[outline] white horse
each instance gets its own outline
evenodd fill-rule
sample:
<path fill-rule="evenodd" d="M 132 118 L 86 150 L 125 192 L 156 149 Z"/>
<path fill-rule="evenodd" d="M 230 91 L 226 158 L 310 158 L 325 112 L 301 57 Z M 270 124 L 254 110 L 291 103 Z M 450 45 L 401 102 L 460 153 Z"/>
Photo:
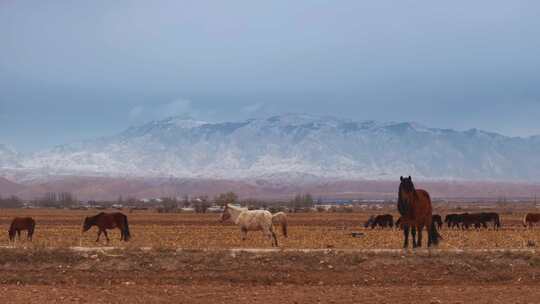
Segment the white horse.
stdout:
<path fill-rule="evenodd" d="M 240 226 L 242 237 L 242 241 L 246 239 L 248 231 L 253 231 L 262 230 L 263 234 L 272 241 L 272 246 L 278 246 L 278 241 L 273 229 L 273 216 L 269 211 L 263 210 L 249 210 L 246 208 L 237 207 L 227 204 L 222 214 L 221 219 L 222 222 L 230 219 L 236 224 Z M 282 224 L 284 235 L 286 235 L 286 216 L 285 218 L 285 224 L 281 221 L 278 222 Z M 282 218 L 284 214 L 278 217 Z"/>

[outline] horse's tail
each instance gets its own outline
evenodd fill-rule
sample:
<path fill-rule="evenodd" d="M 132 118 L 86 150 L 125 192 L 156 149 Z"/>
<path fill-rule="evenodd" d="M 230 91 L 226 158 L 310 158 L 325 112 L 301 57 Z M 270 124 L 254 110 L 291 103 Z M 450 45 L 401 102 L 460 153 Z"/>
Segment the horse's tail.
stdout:
<path fill-rule="evenodd" d="M 14 228 L 15 221 L 12 221 L 12 224 L 11 222 L 10 227 L 8 231 L 9 239 L 12 240 L 14 239 L 15 233 L 15 226 Z"/>
<path fill-rule="evenodd" d="M 28 233 L 30 237 L 30 239 L 33 235 L 35 230 L 35 220 L 31 219 L 30 222 L 30 226 L 28 232 Z"/>
<path fill-rule="evenodd" d="M 501 226 L 500 217 L 497 213 L 495 216 L 495 226 L 498 228 L 502 227 Z"/>
<path fill-rule="evenodd" d="M 438 246 L 439 240 L 442 240 L 442 236 L 438 233 L 435 221 L 432 221 L 430 229 L 429 237 L 431 238 L 432 245 L 433 244 Z"/>
<path fill-rule="evenodd" d="M 522 221 L 524 227 L 527 227 L 527 215 L 529 214 L 525 214 Z"/>
<path fill-rule="evenodd" d="M 279 224 L 281 227 L 283 235 L 286 237 L 288 236 L 287 230 L 288 226 L 287 215 L 283 212 L 279 212 L 273 215 L 272 216 L 272 222 L 275 224 Z"/>
<path fill-rule="evenodd" d="M 127 216 L 124 215 L 123 217 L 124 225 L 123 231 L 124 237 L 124 241 L 129 241 L 129 240 L 131 237 L 128 222 Z"/>

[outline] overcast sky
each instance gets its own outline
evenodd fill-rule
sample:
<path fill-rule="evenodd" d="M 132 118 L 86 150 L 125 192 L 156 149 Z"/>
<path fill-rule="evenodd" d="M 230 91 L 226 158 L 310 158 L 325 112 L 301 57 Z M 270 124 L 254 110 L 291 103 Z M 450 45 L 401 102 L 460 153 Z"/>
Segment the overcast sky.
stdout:
<path fill-rule="evenodd" d="M 174 115 L 188 115 L 210 121 L 235 120 L 288 112 L 327 114 L 361 120 L 414 121 L 433 127 L 448 127 L 462 130 L 475 127 L 508 135 L 525 136 L 540 133 L 540 1 L 356 1 L 232 1 L 6 1 L 0 1 L 0 143 L 7 143 L 22 151 L 32 151 L 80 139 L 113 134 L 133 124 Z"/>

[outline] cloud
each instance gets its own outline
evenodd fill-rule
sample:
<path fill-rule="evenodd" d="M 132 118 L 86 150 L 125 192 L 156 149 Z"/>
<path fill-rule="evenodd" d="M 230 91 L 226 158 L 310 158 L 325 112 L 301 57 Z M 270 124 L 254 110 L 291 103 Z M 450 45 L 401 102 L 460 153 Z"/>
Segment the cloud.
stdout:
<path fill-rule="evenodd" d="M 178 99 L 173 101 L 159 106 L 154 110 L 155 118 L 161 119 L 173 116 L 178 116 L 189 115 L 193 114 L 194 111 L 191 105 L 191 101 L 184 99 Z"/>
<path fill-rule="evenodd" d="M 198 111 L 193 108 L 191 100 L 183 99 L 177 99 L 170 102 L 157 105 L 152 107 L 148 106 L 137 105 L 132 108 L 128 113 L 129 119 L 135 121 L 144 121 L 159 120 L 174 116 L 185 116 L 187 117 L 198 116 Z"/>
<path fill-rule="evenodd" d="M 241 109 L 242 112 L 247 115 L 251 115 L 256 114 L 256 113 L 261 111 L 265 106 L 265 104 L 261 102 L 257 102 L 259 103 L 256 103 L 245 106 L 242 108 Z"/>

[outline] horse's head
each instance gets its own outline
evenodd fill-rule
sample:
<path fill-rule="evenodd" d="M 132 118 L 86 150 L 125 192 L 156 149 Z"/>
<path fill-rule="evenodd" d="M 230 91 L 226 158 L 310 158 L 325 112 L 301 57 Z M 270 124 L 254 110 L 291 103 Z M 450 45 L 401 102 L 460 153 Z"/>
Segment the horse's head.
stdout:
<path fill-rule="evenodd" d="M 15 236 L 15 231 L 16 233 L 15 229 L 11 229 L 11 227 L 8 231 L 9 239 L 10 241 L 14 240 Z"/>
<path fill-rule="evenodd" d="M 231 218 L 230 209 L 228 205 L 229 204 L 226 204 L 224 209 L 220 218 L 221 223 L 222 222 L 226 221 Z"/>
<path fill-rule="evenodd" d="M 400 192 L 403 194 L 409 194 L 415 192 L 415 187 L 412 181 L 412 180 L 411 176 L 407 177 L 402 177 L 401 175 L 400 179 L 401 183 L 400 184 Z"/>
<path fill-rule="evenodd" d="M 401 225 L 402 217 L 399 217 L 397 221 L 395 222 L 395 226 L 398 227 L 402 226 Z"/>
<path fill-rule="evenodd" d="M 409 199 L 411 194 L 415 193 L 415 189 L 412 180 L 411 176 L 407 177 L 400 176 L 400 183 L 398 191 L 398 203 L 397 205 L 399 213 L 403 216 L 408 216 L 411 210 L 410 205 Z"/>
<path fill-rule="evenodd" d="M 92 222 L 90 217 L 86 217 L 83 223 L 82 233 L 83 232 L 85 232 L 89 230 L 92 226 Z"/>
<path fill-rule="evenodd" d="M 373 215 L 364 223 L 364 227 L 366 228 L 371 224 L 374 222 L 374 217 Z"/>

